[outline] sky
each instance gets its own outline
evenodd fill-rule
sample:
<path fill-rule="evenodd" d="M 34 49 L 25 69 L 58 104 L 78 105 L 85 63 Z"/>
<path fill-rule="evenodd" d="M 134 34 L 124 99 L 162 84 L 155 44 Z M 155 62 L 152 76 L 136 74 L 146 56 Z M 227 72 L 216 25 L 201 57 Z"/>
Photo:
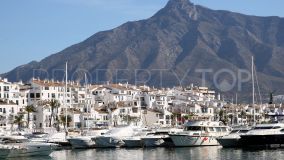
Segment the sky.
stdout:
<path fill-rule="evenodd" d="M 79 43 L 97 32 L 112 29 L 128 21 L 134 21 L 148 18 L 166 5 L 167 0 L 1 0 L 0 5 L 0 55 L 1 59 L 0 68 L 0 73 L 5 73 L 20 65 L 28 63 L 34 60 L 39 61 L 45 57 L 58 52 L 73 44 Z M 264 16 L 277 16 L 284 17 L 284 12 L 283 8 L 284 4 L 284 0 L 191 0 L 193 3 L 205 6 L 212 9 L 221 10 L 227 10 L 251 15 Z"/>

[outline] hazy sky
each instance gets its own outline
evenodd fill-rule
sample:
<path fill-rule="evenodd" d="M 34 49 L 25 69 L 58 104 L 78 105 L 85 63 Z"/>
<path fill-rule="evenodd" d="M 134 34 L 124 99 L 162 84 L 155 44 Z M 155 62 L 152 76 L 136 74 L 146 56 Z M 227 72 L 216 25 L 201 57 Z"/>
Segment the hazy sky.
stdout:
<path fill-rule="evenodd" d="M 71 45 L 79 42 L 100 31 L 114 28 L 127 21 L 131 21 L 148 18 L 160 9 L 165 6 L 168 0 L 1 0 L 0 5 L 0 52 L 1 58 L 0 69 L 0 73 L 7 72 L 17 66 L 28 63 L 33 60 L 38 61 L 47 56 L 58 52 Z M 284 17 L 284 0 L 192 0 L 195 4 L 199 4 L 209 8 L 227 10 L 253 15 L 264 16 L 277 16 Z"/>

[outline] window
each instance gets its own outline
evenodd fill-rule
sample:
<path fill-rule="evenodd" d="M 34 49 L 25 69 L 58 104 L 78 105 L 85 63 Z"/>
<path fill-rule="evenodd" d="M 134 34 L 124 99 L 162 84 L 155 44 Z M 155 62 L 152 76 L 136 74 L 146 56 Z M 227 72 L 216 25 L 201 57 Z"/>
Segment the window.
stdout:
<path fill-rule="evenodd" d="M 49 90 L 49 87 L 45 87 L 45 90 Z"/>
<path fill-rule="evenodd" d="M 34 93 L 30 93 L 30 98 L 35 98 L 35 97 Z"/>
<path fill-rule="evenodd" d="M 0 112 L 2 112 L 2 108 L 0 108 Z"/>
<path fill-rule="evenodd" d="M 256 130 L 261 129 L 273 129 L 273 126 L 261 126 L 253 128 Z"/>
<path fill-rule="evenodd" d="M 40 98 L 40 93 L 36 93 L 36 98 Z"/>
<path fill-rule="evenodd" d="M 3 113 L 6 113 L 6 109 L 4 107 L 3 109 Z"/>
<path fill-rule="evenodd" d="M 240 130 L 239 133 L 246 133 L 250 130 Z"/>
<path fill-rule="evenodd" d="M 220 127 L 215 127 L 215 128 L 217 132 L 221 132 L 222 131 Z"/>
<path fill-rule="evenodd" d="M 120 113 L 125 113 L 125 109 L 120 109 Z"/>
<path fill-rule="evenodd" d="M 4 91 L 9 91 L 9 86 L 4 86 Z"/>
<path fill-rule="evenodd" d="M 200 131 L 205 129 L 199 126 L 189 126 L 184 129 L 187 131 Z"/>
<path fill-rule="evenodd" d="M 103 116 L 103 120 L 108 120 L 108 116 Z"/>
<path fill-rule="evenodd" d="M 214 128 L 213 127 L 209 127 L 209 131 L 214 132 Z"/>
<path fill-rule="evenodd" d="M 230 132 L 230 134 L 233 133 L 237 133 L 238 131 L 239 130 L 234 130 Z"/>
<path fill-rule="evenodd" d="M 132 112 L 134 113 L 138 113 L 138 108 L 132 108 Z"/>

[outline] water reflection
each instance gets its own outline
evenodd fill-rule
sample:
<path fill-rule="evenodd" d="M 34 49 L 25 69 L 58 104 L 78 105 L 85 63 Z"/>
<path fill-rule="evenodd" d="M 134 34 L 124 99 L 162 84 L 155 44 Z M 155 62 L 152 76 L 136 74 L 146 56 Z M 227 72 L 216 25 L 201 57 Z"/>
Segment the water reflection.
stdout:
<path fill-rule="evenodd" d="M 100 149 L 78 150 L 68 150 L 56 151 L 52 153 L 50 157 L 43 157 L 21 158 L 17 158 L 17 160 L 48 160 L 52 159 L 57 160 L 110 160 L 182 160 L 186 159 L 203 160 L 214 160 L 218 159 L 227 160 L 245 160 L 258 159 L 262 160 L 284 159 L 284 149 L 270 150 L 254 150 L 232 149 L 224 149 L 221 147 L 212 146 L 214 147 L 203 147 L 181 148 L 150 148 L 144 149 L 140 148 L 134 149 L 127 149 L 123 148 L 113 149 Z"/>

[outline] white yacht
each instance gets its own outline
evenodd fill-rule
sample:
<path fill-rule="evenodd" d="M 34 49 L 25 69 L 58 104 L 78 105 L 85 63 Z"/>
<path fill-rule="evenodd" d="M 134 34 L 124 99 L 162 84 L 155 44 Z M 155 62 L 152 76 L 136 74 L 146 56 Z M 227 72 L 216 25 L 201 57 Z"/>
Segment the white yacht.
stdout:
<path fill-rule="evenodd" d="M 180 129 L 172 128 L 160 128 L 153 131 L 154 132 L 149 133 L 145 136 L 141 137 L 142 141 L 142 146 L 145 147 L 167 147 L 174 146 L 174 144 L 172 140 L 169 135 L 171 133 L 179 132 L 181 131 Z"/>
<path fill-rule="evenodd" d="M 123 139 L 124 144 L 123 147 L 133 148 L 136 147 L 142 147 L 142 140 L 141 138 L 145 136 L 152 131 L 150 130 L 152 129 L 144 128 L 140 128 L 142 129 L 137 129 L 134 134 L 133 136 L 125 137 Z"/>
<path fill-rule="evenodd" d="M 67 138 L 67 139 L 70 143 L 72 147 L 72 148 L 79 149 L 94 148 L 96 145 L 95 141 L 92 140 L 92 138 L 97 138 L 95 137 L 100 136 L 107 132 L 107 130 L 95 130 L 91 131 L 87 131 L 83 133 L 81 134 L 83 135 L 72 137 Z"/>
<path fill-rule="evenodd" d="M 180 147 L 202 146 L 208 146 L 221 145 L 217 142 L 216 138 L 229 134 L 230 128 L 226 126 L 221 122 L 207 121 L 189 121 L 185 124 L 184 129 L 184 131 L 179 132 L 170 134 L 170 136 L 175 146 Z"/>
<path fill-rule="evenodd" d="M 217 138 L 217 141 L 223 146 L 221 147 L 228 148 L 232 148 L 241 147 L 242 145 L 241 140 L 240 142 L 241 136 L 242 135 L 243 135 L 247 133 L 250 129 L 250 128 L 245 127 L 243 128 L 236 128 L 234 129 L 227 135 Z"/>
<path fill-rule="evenodd" d="M 96 147 L 109 148 L 113 148 L 120 147 L 124 145 L 123 138 L 127 137 L 132 136 L 135 134 L 135 128 L 138 128 L 134 126 L 127 126 L 125 127 L 119 127 L 110 129 L 109 131 L 104 134 L 104 135 L 92 138 L 91 138 L 94 142 L 95 140 Z"/>
<path fill-rule="evenodd" d="M 51 134 L 48 138 L 47 142 L 52 143 L 58 144 L 62 146 L 69 146 L 71 145 L 67 139 L 67 138 L 66 134 L 68 133 L 62 132 L 56 132 L 58 133 Z"/>
<path fill-rule="evenodd" d="M 242 146 L 243 147 L 276 147 L 274 148 L 280 147 L 284 147 L 284 123 L 272 123 L 268 124 L 259 124 L 257 125 L 248 132 L 246 134 L 240 135 L 241 137 L 240 142 L 241 140 Z"/>
<path fill-rule="evenodd" d="M 9 158 L 25 157 L 36 156 L 46 156 L 51 155 L 49 154 L 55 150 L 56 150 L 60 149 L 59 145 L 50 143 L 33 142 L 29 142 L 28 139 L 27 139 L 22 136 L 8 136 L 4 137 L 4 136 L 0 138 L 1 139 L 0 143 L 0 159 Z"/>

